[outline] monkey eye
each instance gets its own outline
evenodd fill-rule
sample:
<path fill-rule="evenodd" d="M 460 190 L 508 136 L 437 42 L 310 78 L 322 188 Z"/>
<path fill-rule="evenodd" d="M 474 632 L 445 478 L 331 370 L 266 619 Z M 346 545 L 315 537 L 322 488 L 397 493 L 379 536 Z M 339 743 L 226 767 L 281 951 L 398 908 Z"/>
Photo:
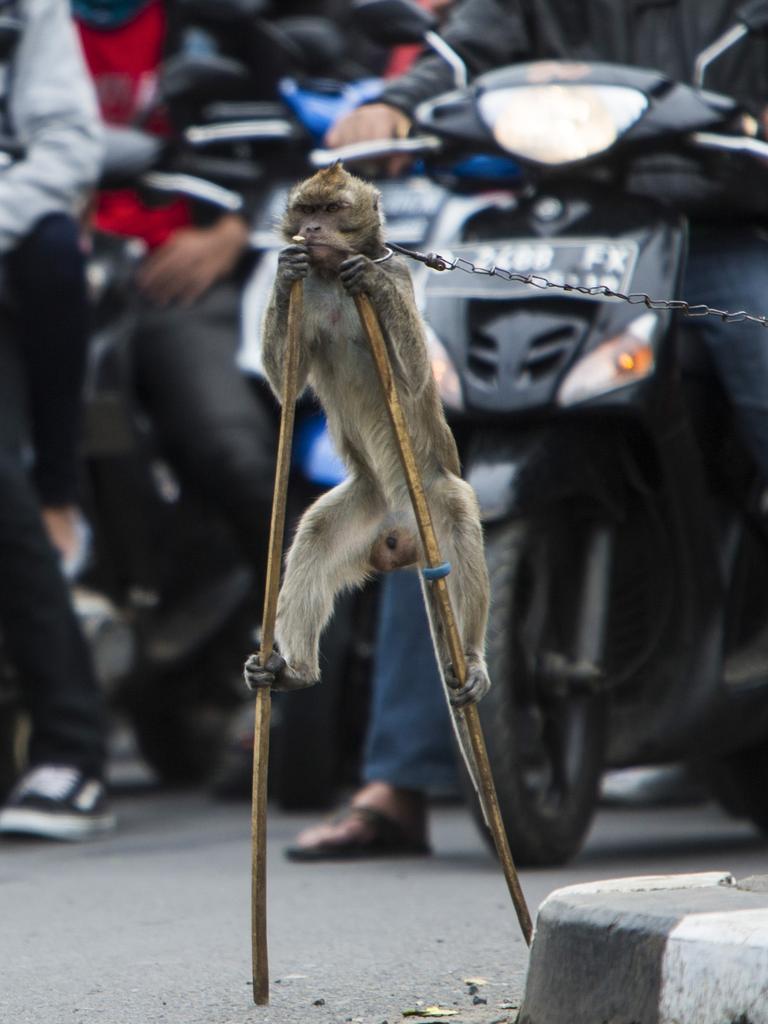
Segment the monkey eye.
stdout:
<path fill-rule="evenodd" d="M 332 213 L 338 211 L 341 207 L 340 203 L 334 202 L 326 205 L 326 212 Z"/>
<path fill-rule="evenodd" d="M 311 214 L 315 212 L 316 207 L 312 205 L 306 204 L 298 204 L 298 210 L 303 214 Z"/>

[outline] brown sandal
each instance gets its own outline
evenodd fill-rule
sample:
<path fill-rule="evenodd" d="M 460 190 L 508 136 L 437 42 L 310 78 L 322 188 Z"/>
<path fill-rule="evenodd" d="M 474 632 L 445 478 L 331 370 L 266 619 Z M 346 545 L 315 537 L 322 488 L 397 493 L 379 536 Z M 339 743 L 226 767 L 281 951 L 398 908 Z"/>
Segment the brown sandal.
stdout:
<path fill-rule="evenodd" d="M 399 823 L 374 808 L 363 806 L 348 806 L 332 820 L 336 823 L 351 817 L 360 817 L 371 827 L 372 833 L 364 839 L 347 839 L 339 841 L 326 841 L 307 846 L 289 846 L 284 852 L 289 860 L 306 861 L 359 859 L 392 856 L 417 856 L 431 854 L 429 843 L 411 838 Z"/>

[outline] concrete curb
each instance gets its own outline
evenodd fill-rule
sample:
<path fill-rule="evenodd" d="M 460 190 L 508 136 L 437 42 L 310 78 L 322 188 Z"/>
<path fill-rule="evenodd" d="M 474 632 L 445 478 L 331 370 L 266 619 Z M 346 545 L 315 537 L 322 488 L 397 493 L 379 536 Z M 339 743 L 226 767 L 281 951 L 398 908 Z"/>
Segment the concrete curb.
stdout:
<path fill-rule="evenodd" d="M 616 879 L 557 889 L 540 905 L 519 1024 L 768 1024 L 768 877 L 751 878 L 737 884 L 728 872 Z"/>

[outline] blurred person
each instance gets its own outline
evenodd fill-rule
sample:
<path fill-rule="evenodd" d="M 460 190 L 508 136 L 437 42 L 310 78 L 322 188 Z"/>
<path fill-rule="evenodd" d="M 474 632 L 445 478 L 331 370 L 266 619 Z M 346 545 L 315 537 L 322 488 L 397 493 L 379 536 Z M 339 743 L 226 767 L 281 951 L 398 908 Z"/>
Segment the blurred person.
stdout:
<path fill-rule="evenodd" d="M 23 26 L 21 36 L 7 56 L 10 78 L 2 133 L 13 139 L 25 155 L 3 171 L 0 181 L 0 251 L 4 256 L 5 300 L 13 305 L 15 334 L 26 370 L 24 384 L 34 463 L 33 473 L 48 534 L 59 553 L 66 576 L 73 578 L 83 567 L 87 556 L 89 532 L 77 501 L 77 456 L 82 390 L 88 334 L 88 311 L 83 250 L 77 220 L 83 185 L 92 183 L 98 126 L 86 123 L 82 102 L 88 82 L 78 89 L 77 75 L 82 76 L 81 59 L 67 23 L 66 3 L 6 2 L 3 12 L 20 16 Z M 56 76 L 42 74 L 46 61 L 60 61 Z M 57 30 L 68 33 L 59 53 Z M 65 94 L 69 80 L 74 84 L 73 96 Z M 65 149 L 67 158 L 59 160 L 59 151 Z"/>
<path fill-rule="evenodd" d="M 78 449 L 89 322 L 85 272 L 85 259 L 79 226 L 71 214 L 47 212 L 6 256 L 5 265 L 8 291 L 13 308 L 15 333 L 20 341 L 20 350 L 24 363 L 30 437 L 34 455 L 33 475 L 47 532 L 59 555 L 63 572 L 70 581 L 78 576 L 88 560 L 90 529 L 80 509 L 78 497 Z"/>
<path fill-rule="evenodd" d="M 52 839 L 73 840 L 87 838 L 114 828 L 114 819 L 108 807 L 104 778 L 106 754 L 106 719 L 103 698 L 93 673 L 88 650 L 70 603 L 69 592 L 41 521 L 38 502 L 26 471 L 15 454 L 0 447 L 0 625 L 3 641 L 3 655 L 8 654 L 19 675 L 23 698 L 31 720 L 32 729 L 28 755 L 29 766 L 0 810 L 0 834 L 22 834 Z"/>
<path fill-rule="evenodd" d="M 22 0 L 9 12 L 19 17 L 20 32 L 2 76 L 7 131 L 23 149 L 23 155 L 0 174 L 0 250 L 5 256 L 6 292 L 0 306 L 3 366 L 0 375 L 0 623 L 4 650 L 17 669 L 32 728 L 28 756 L 29 766 L 0 811 L 0 833 L 21 833 L 60 839 L 79 839 L 113 828 L 103 781 L 106 728 L 103 702 L 56 554 L 41 518 L 40 497 L 67 519 L 73 508 L 77 411 L 84 353 L 84 292 L 82 259 L 73 214 L 98 175 L 102 149 L 97 111 L 65 0 Z M 36 458 L 33 474 L 40 493 L 35 492 L 25 452 L 25 401 L 29 401 Z M 67 534 L 67 522 L 50 530 L 52 540 Z"/>
<path fill-rule="evenodd" d="M 607 61 L 657 69 L 673 80 L 692 82 L 694 57 L 735 22 L 739 4 L 733 0 L 715 0 L 704 7 L 695 0 L 670 0 L 665 4 L 606 5 L 598 0 L 589 0 L 578 10 L 566 0 L 544 0 L 532 9 L 518 0 L 464 0 L 450 17 L 442 35 L 466 63 L 471 76 L 520 61 L 544 59 Z M 766 281 L 763 269 L 767 247 L 763 225 L 732 218 L 725 198 L 710 219 L 692 223 L 688 265 L 683 297 L 696 304 L 723 305 L 718 308 L 760 309 Z M 747 444 L 764 478 L 768 480 L 768 350 L 758 325 L 741 325 L 735 345 L 733 327 L 711 316 L 696 324 L 714 357 L 715 364 L 738 417 Z M 376 138 L 400 138 L 410 133 L 414 109 L 421 101 L 453 88 L 452 71 L 444 60 L 427 53 L 410 70 L 386 86 L 378 100 L 345 115 L 330 130 L 325 141 L 330 148 Z M 768 45 L 764 37 L 749 36 L 723 60 L 716 61 L 707 72 L 707 87 L 733 97 L 765 119 L 768 108 Z"/>
<path fill-rule="evenodd" d="M 241 328 L 241 296 L 254 262 L 249 250 L 248 195 L 244 212 L 210 215 L 184 199 L 161 207 L 146 205 L 134 190 L 124 189 L 100 193 L 94 223 L 103 230 L 144 239 L 150 249 L 135 279 L 143 301 L 132 341 L 138 392 L 153 420 L 160 441 L 175 469 L 227 517 L 257 575 L 257 590 L 265 569 L 277 433 L 276 405 L 265 383 L 242 372 L 236 364 Z M 162 133 L 168 130 L 167 120 L 155 104 L 160 63 L 178 45 L 183 13 L 173 0 L 72 0 L 72 7 L 105 122 L 115 125 L 138 123 Z M 275 14 L 315 14 L 342 22 L 349 0 L 327 0 L 318 4 L 304 2 L 275 6 Z"/>
<path fill-rule="evenodd" d="M 184 199 L 159 207 L 148 207 L 134 190 L 124 189 L 100 193 L 94 223 L 102 230 L 143 239 L 149 248 L 135 279 L 142 301 L 132 342 L 139 395 L 153 420 L 161 445 L 183 481 L 191 484 L 227 516 L 260 580 L 266 554 L 276 440 L 276 412 L 265 384 L 242 373 L 235 363 L 240 341 L 240 296 L 251 267 L 248 220 L 238 213 L 204 214 Z M 105 122 L 122 126 L 150 116 L 147 127 L 162 133 L 169 129 L 162 112 L 153 108 L 160 64 L 176 43 L 177 6 L 164 0 L 74 0 L 72 7 Z"/>
<path fill-rule="evenodd" d="M 378 643 L 391 655 L 374 673 L 374 702 L 362 774 L 364 782 L 345 809 L 332 820 L 303 831 L 286 853 L 301 860 L 417 851 L 425 842 L 432 760 L 423 751 L 441 749 L 448 758 L 452 743 L 444 718 L 430 702 L 439 685 L 427 665 L 433 654 L 427 627 L 410 632 L 417 611 L 404 595 L 400 601 L 386 600 Z M 465 61 L 471 76 L 520 61 L 546 59 L 605 61 L 657 68 L 674 80 L 692 81 L 694 57 L 733 23 L 739 4 L 733 0 L 714 0 L 705 6 L 694 0 L 671 0 L 663 4 L 609 4 L 591 0 L 577 6 L 566 0 L 543 0 L 532 6 L 517 0 L 466 0 L 458 5 L 441 34 Z M 720 309 L 762 311 L 768 287 L 768 239 L 764 224 L 731 218 L 725 202 L 710 219 L 690 223 L 689 258 L 682 296 L 693 304 L 705 303 Z M 696 321 L 739 419 L 744 437 L 762 477 L 768 482 L 768 347 L 763 328 L 755 324 L 730 325 L 713 316 Z M 454 88 L 451 70 L 442 58 L 425 53 L 411 69 L 386 84 L 379 99 L 341 117 L 328 133 L 325 142 L 330 148 L 375 139 L 404 137 L 411 131 L 414 110 L 421 101 Z M 765 39 L 749 37 L 730 57 L 711 66 L 707 87 L 733 96 L 756 113 L 768 110 L 768 81 Z M 390 162 L 390 173 L 400 173 L 406 164 L 399 158 Z M 401 591 L 409 584 L 388 580 L 390 591 Z M 387 750 L 385 758 L 373 756 L 376 750 Z M 375 709 L 390 709 L 384 720 Z M 400 642 L 408 634 L 411 649 Z M 407 763 L 406 775 L 395 767 Z"/>

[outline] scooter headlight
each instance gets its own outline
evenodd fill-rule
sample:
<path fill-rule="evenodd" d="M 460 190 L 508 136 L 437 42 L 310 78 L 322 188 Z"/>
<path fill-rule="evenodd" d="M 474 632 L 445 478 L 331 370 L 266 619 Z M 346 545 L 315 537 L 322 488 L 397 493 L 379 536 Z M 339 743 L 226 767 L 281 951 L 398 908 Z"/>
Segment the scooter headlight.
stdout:
<path fill-rule="evenodd" d="M 478 106 L 481 115 L 499 145 L 505 150 L 521 158 L 547 165 L 567 164 L 588 158 L 606 150 L 641 117 L 648 104 L 644 93 L 630 87 L 614 85 L 577 85 L 547 84 L 514 87 L 490 90 L 479 97 Z"/>
<path fill-rule="evenodd" d="M 559 405 L 568 406 L 629 385 L 650 375 L 655 367 L 655 354 L 653 339 L 659 319 L 654 312 L 648 312 L 628 324 L 620 334 L 600 344 L 577 363 L 566 376 L 559 389 L 557 399 Z"/>
<path fill-rule="evenodd" d="M 464 407 L 464 403 L 459 375 L 447 350 L 432 328 L 427 323 L 426 328 L 426 338 L 428 354 L 430 359 L 433 375 L 437 384 L 439 394 L 446 407 L 455 411 L 461 411 Z"/>

